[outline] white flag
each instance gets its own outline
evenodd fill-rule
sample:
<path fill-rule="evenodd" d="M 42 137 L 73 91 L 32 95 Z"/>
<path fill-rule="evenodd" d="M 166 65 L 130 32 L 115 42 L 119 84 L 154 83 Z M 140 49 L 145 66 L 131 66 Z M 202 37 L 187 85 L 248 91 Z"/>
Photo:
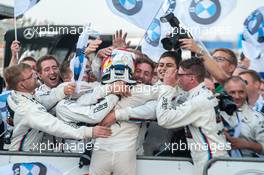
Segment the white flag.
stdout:
<path fill-rule="evenodd" d="M 251 13 L 246 19 L 244 23 L 243 37 L 242 40 L 242 48 L 243 52 L 251 61 L 250 65 L 250 69 L 252 69 L 260 73 L 263 79 L 264 77 L 264 7 L 260 7 Z"/>
<path fill-rule="evenodd" d="M 169 33 L 171 33 L 170 28 L 168 24 L 161 23 L 160 19 L 159 18 L 155 18 L 151 24 L 150 28 L 149 28 L 145 34 L 142 44 L 141 48 L 142 52 L 155 62 L 158 62 L 159 59 L 162 53 L 163 53 L 166 51 L 163 47 L 161 43 L 161 39 L 167 36 L 165 35 Z"/>
<path fill-rule="evenodd" d="M 86 68 L 86 64 L 88 60 L 85 55 L 84 52 L 88 44 L 89 40 L 90 29 L 90 25 L 86 25 L 88 26 L 85 26 L 83 31 L 79 37 L 77 43 L 76 49 L 76 53 L 73 59 L 71 60 L 70 65 L 70 69 L 71 69 L 73 73 L 72 82 L 78 82 L 82 81 L 84 73 Z M 76 92 L 79 93 L 80 91 L 80 83 L 77 83 Z"/>
<path fill-rule="evenodd" d="M 188 29 L 189 29 L 193 36 L 198 37 L 199 37 L 200 33 L 206 30 L 210 27 L 216 24 L 220 21 L 232 11 L 236 5 L 237 0 L 187 0 L 181 1 L 183 0 L 177 0 L 177 5 L 181 6 L 180 11 L 175 11 L 174 13 Z"/>
<path fill-rule="evenodd" d="M 176 6 L 176 0 L 165 0 L 161 8 L 156 16 L 153 20 L 149 28 L 145 33 L 141 48 L 143 53 L 145 54 L 151 59 L 155 62 L 159 62 L 158 61 L 162 53 L 166 51 L 163 47 L 161 41 L 162 39 L 166 37 L 166 35 L 172 32 L 172 29 L 168 23 L 163 23 L 160 21 L 160 17 L 163 16 L 168 13 L 179 10 L 175 8 L 180 6 Z"/>
<path fill-rule="evenodd" d="M 15 17 L 17 17 L 24 14 L 24 13 L 39 2 L 41 0 L 15 0 L 14 13 Z"/>
<path fill-rule="evenodd" d="M 123 18 L 137 26 L 144 29 L 147 29 L 150 24 L 155 16 L 161 5 L 164 0 L 106 0 L 108 6 L 113 13 Z"/>

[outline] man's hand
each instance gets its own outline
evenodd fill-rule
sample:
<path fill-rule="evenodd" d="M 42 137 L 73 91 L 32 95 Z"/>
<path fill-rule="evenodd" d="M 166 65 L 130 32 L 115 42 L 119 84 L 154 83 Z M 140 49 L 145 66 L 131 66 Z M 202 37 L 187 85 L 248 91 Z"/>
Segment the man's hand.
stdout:
<path fill-rule="evenodd" d="M 71 83 L 67 85 L 64 87 L 64 94 L 67 95 L 71 95 L 75 92 L 76 86 L 76 84 L 75 83 Z"/>
<path fill-rule="evenodd" d="M 14 56 L 15 57 L 18 52 L 19 54 L 19 52 L 21 49 L 20 42 L 16 40 L 14 40 L 11 45 L 11 50 L 12 56 Z"/>
<path fill-rule="evenodd" d="M 9 65 L 10 66 L 14 65 L 18 63 L 18 53 L 19 53 L 21 49 L 20 42 L 16 40 L 14 40 L 11 45 L 10 50 L 11 48 L 11 55 L 12 53 L 11 58 Z"/>
<path fill-rule="evenodd" d="M 193 39 L 185 38 L 187 39 L 182 39 L 178 40 L 181 42 L 181 48 L 187 49 L 195 53 L 199 53 L 201 51 L 201 47 L 198 46 Z"/>
<path fill-rule="evenodd" d="M 103 126 L 109 127 L 115 123 L 116 121 L 115 111 L 111 111 L 101 122 L 100 125 Z"/>
<path fill-rule="evenodd" d="M 231 144 L 232 149 L 246 149 L 245 145 L 246 146 L 248 144 L 247 141 L 242 139 L 233 137 L 231 136 L 226 132 L 223 134 L 225 134 L 227 141 L 229 141 Z"/>
<path fill-rule="evenodd" d="M 131 93 L 129 85 L 126 85 L 125 82 L 121 81 L 117 81 L 113 83 L 108 87 L 108 92 L 112 94 L 119 95 L 126 97 L 131 96 Z"/>
<path fill-rule="evenodd" d="M 163 79 L 163 82 L 166 86 L 167 85 L 174 87 L 177 85 L 177 77 L 176 79 L 177 70 L 173 69 L 168 69 L 165 73 L 165 75 Z"/>
<path fill-rule="evenodd" d="M 98 138 L 98 137 L 102 138 L 106 138 L 110 136 L 111 136 L 112 133 L 110 128 L 102 126 L 95 126 L 94 128 L 93 126 L 92 133 L 92 137 L 94 138 Z"/>
<path fill-rule="evenodd" d="M 106 47 L 108 48 L 104 48 L 98 51 L 97 56 L 98 57 L 102 59 L 106 57 L 111 55 L 113 48 L 111 47 Z"/>
<path fill-rule="evenodd" d="M 91 53 L 96 51 L 96 50 L 102 42 L 102 40 L 98 38 L 94 40 L 90 40 L 88 47 L 85 49 L 85 55 L 87 58 L 90 53 L 91 55 Z"/>
<path fill-rule="evenodd" d="M 113 47 L 116 48 L 125 48 L 129 47 L 130 43 L 130 41 L 126 42 L 127 33 L 124 33 L 124 36 L 122 30 L 117 31 L 119 30 L 117 30 L 115 35 L 113 35 L 112 44 L 113 42 Z"/>

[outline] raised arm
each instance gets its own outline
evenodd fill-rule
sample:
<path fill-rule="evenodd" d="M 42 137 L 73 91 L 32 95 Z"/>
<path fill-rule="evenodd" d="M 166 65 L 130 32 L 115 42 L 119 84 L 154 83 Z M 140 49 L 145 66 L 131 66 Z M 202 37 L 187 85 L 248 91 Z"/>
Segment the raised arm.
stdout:
<path fill-rule="evenodd" d="M 203 61 L 204 65 L 207 70 L 216 80 L 222 84 L 223 84 L 225 80 L 229 77 L 221 67 L 217 64 L 215 60 L 212 59 L 211 55 L 202 49 L 202 47 L 198 46 L 193 39 L 182 39 L 180 40 L 182 44 L 181 47 L 192 51 L 192 52 L 196 53 L 196 55 L 202 59 L 203 59 Z"/>

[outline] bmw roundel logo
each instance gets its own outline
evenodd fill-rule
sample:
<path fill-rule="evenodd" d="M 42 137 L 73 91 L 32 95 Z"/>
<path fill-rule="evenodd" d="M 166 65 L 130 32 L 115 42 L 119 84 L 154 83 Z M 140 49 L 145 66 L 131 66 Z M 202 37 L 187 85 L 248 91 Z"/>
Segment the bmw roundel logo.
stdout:
<path fill-rule="evenodd" d="M 211 24 L 216 21 L 219 17 L 221 13 L 221 6 L 219 0 L 202 0 L 196 1 L 198 0 L 193 0 L 190 5 L 189 9 L 189 13 L 192 19 L 196 22 L 200 24 L 206 25 Z"/>
<path fill-rule="evenodd" d="M 17 174 L 17 172 L 25 172 L 22 174 L 32 175 L 30 174 L 42 175 L 46 175 L 47 173 L 47 167 L 43 164 L 39 162 L 34 162 L 30 163 L 15 163 L 12 168 L 14 174 Z"/>
<path fill-rule="evenodd" d="M 129 16 L 134 15 L 139 12 L 142 8 L 143 4 L 142 0 L 112 0 L 112 2 L 116 9 L 120 12 L 124 14 L 129 15 Z"/>
<path fill-rule="evenodd" d="M 169 7 L 166 12 L 166 13 L 170 13 L 174 11 L 176 7 L 176 0 L 168 0 L 169 6 Z"/>
<path fill-rule="evenodd" d="M 251 35 L 252 35 L 258 32 L 259 28 L 262 23 L 263 19 L 263 17 L 262 13 L 258 10 L 255 11 L 245 20 L 244 25 L 248 30 Z"/>
<path fill-rule="evenodd" d="M 151 24 L 148 30 L 145 35 L 145 39 L 147 42 L 148 43 L 153 46 L 155 47 L 159 45 L 159 43 L 161 32 L 160 22 L 156 17 Z"/>

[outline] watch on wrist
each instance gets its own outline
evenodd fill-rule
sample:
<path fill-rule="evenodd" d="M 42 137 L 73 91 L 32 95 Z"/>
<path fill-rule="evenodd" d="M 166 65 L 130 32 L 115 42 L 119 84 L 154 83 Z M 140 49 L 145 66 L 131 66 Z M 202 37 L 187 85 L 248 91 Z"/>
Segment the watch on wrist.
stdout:
<path fill-rule="evenodd" d="M 199 52 L 194 55 L 199 58 L 203 57 L 205 52 L 204 52 L 203 48 L 200 48 Z"/>

